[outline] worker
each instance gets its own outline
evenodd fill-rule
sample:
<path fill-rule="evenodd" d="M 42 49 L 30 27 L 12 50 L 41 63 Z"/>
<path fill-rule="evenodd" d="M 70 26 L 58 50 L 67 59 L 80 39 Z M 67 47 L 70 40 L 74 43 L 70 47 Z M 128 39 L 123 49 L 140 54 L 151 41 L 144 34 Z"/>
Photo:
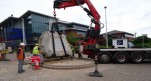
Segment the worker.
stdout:
<path fill-rule="evenodd" d="M 2 48 L 0 59 L 2 60 L 6 59 L 5 58 L 4 50 Z"/>
<path fill-rule="evenodd" d="M 72 54 L 73 58 L 74 57 L 75 49 L 74 51 L 74 46 L 73 45 L 69 45 L 71 46 Z"/>
<path fill-rule="evenodd" d="M 20 43 L 20 45 L 17 52 L 18 65 L 18 73 L 21 73 L 25 71 L 24 69 L 23 71 L 23 67 L 25 55 L 24 49 L 25 45 L 24 43 Z"/>
<path fill-rule="evenodd" d="M 79 43 L 78 46 L 78 58 L 82 58 L 82 44 Z"/>
<path fill-rule="evenodd" d="M 44 63 L 43 59 L 43 55 L 42 55 L 40 50 L 39 45 L 40 44 L 36 43 L 33 49 L 33 53 L 32 51 L 34 57 L 35 56 L 39 56 L 40 58 L 40 64 L 42 65 Z"/>

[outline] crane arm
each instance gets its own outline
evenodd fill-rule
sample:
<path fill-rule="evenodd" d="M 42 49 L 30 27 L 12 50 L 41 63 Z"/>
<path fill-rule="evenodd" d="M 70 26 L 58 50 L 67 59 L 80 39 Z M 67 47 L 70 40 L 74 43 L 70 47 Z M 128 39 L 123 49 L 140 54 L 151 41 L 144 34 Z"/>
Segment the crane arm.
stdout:
<path fill-rule="evenodd" d="M 100 15 L 99 14 L 93 5 L 90 1 L 91 0 L 55 0 L 54 3 L 54 8 L 59 8 L 57 9 L 63 8 L 75 6 L 80 6 L 85 10 L 83 11 L 86 11 L 89 17 L 90 16 L 92 19 L 92 21 L 95 25 L 95 30 L 99 30 L 100 28 L 100 22 L 99 24 L 100 20 Z M 84 5 L 82 4 L 88 4 L 86 5 L 90 8 L 88 9 L 83 7 L 80 5 Z"/>
<path fill-rule="evenodd" d="M 96 42 L 97 42 L 97 39 L 100 33 L 100 28 L 101 30 L 100 23 L 100 16 L 96 9 L 95 8 L 90 1 L 91 0 L 55 0 L 54 3 L 54 9 L 57 8 L 59 9 L 62 8 L 77 6 L 78 6 L 82 7 L 85 12 L 87 12 L 87 14 L 91 19 L 91 26 L 92 25 L 93 22 L 95 25 L 95 27 L 94 28 L 88 30 L 86 34 L 86 38 L 83 47 L 84 45 L 83 54 L 86 54 L 93 58 L 94 58 L 95 52 L 94 50 Z M 87 5 L 89 9 L 85 8 L 81 5 L 86 4 L 87 4 Z M 91 27 L 90 25 L 90 29 Z"/>

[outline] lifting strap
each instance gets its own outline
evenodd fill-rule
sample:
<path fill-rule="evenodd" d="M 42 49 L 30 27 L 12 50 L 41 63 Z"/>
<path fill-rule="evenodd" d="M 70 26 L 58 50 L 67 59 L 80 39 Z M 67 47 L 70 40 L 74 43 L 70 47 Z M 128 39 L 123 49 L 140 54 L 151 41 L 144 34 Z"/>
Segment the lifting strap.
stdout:
<path fill-rule="evenodd" d="M 55 9 L 54 8 L 53 14 L 54 16 L 53 23 L 51 30 L 52 36 L 53 49 L 53 55 L 56 56 L 55 47 L 54 34 L 53 35 L 54 31 L 54 27 L 58 26 L 56 27 L 58 27 L 57 30 L 58 28 L 57 32 L 58 32 L 60 40 L 61 40 L 61 43 L 65 54 L 66 58 L 68 55 L 65 48 L 62 37 L 61 38 L 61 34 L 59 34 L 60 31 L 59 30 L 58 23 L 56 26 L 54 23 L 57 22 L 56 13 Z"/>
<path fill-rule="evenodd" d="M 53 32 L 54 34 L 53 28 L 54 30 L 54 26 L 52 23 L 52 26 L 50 32 L 52 35 L 52 39 L 53 51 L 52 57 L 56 57 L 56 52 L 55 45 L 54 36 Z M 55 22 L 56 22 L 56 15 L 55 8 L 53 12 L 54 18 L 53 19 L 53 24 Z"/>

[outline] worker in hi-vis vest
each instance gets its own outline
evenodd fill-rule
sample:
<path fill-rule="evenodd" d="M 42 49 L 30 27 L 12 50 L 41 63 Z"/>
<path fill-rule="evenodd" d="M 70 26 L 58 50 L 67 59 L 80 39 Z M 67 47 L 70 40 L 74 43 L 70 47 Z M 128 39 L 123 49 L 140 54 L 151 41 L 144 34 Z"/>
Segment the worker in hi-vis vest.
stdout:
<path fill-rule="evenodd" d="M 23 70 L 24 61 L 25 55 L 24 49 L 25 45 L 24 43 L 20 43 L 20 45 L 17 52 L 18 65 L 18 73 L 21 73 L 25 71 L 26 70 Z"/>
<path fill-rule="evenodd" d="M 43 59 L 43 55 L 42 55 L 40 50 L 39 45 L 40 44 L 36 43 L 33 49 L 33 53 L 32 51 L 33 56 L 39 56 L 40 57 L 41 63 L 42 65 L 44 63 Z"/>

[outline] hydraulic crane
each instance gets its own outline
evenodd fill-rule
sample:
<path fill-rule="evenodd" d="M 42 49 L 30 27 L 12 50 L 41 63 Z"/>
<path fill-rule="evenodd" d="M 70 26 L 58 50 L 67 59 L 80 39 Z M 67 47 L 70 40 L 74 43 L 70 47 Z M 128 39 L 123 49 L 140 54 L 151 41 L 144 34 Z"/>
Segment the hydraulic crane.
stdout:
<path fill-rule="evenodd" d="M 102 73 L 101 74 L 98 70 L 98 56 L 99 50 L 96 46 L 98 45 L 96 44 L 100 33 L 100 29 L 102 28 L 101 25 L 103 23 L 100 23 L 100 16 L 96 9 L 95 8 L 90 1 L 91 0 L 55 0 L 54 3 L 54 20 L 57 21 L 56 16 L 56 14 L 55 9 L 58 8 L 58 9 L 63 8 L 75 6 L 81 6 L 79 7 L 83 8 L 84 11 L 88 13 L 87 14 L 91 19 L 91 23 L 89 27 L 89 31 L 88 29 L 85 37 L 84 46 L 83 44 L 83 49 L 82 53 L 88 55 L 88 57 L 93 58 L 95 62 L 95 70 L 94 72 L 90 72 L 89 75 L 90 76 L 101 77 L 103 76 Z M 63 48 L 65 53 L 65 56 L 69 56 L 68 55 L 65 51 L 66 51 L 65 48 L 64 43 L 62 43 Z M 56 22 L 56 27 L 55 26 L 55 22 L 54 25 L 53 24 L 51 30 L 56 29 L 54 28 L 59 28 L 58 27 Z M 86 8 L 81 5 L 86 4 L 87 4 L 87 5 L 89 9 Z M 57 31 L 59 35 L 63 34 L 59 32 L 61 32 L 62 31 L 58 30 Z M 92 24 L 93 22 L 95 25 L 95 26 L 93 29 Z M 52 32 L 52 38 L 54 38 L 53 36 L 53 31 L 49 31 Z M 62 42 L 62 39 L 60 35 L 60 38 Z M 54 39 L 53 40 L 53 44 L 54 44 Z M 54 48 L 55 45 L 53 45 L 53 48 Z M 53 51 L 55 51 L 54 49 Z M 55 52 L 54 53 L 55 55 Z"/>
<path fill-rule="evenodd" d="M 93 5 L 90 0 L 55 0 L 54 3 L 54 11 L 57 7 L 57 9 L 71 7 L 76 6 L 80 6 L 87 14 L 91 19 L 91 24 L 88 30 L 87 31 L 84 44 L 83 47 L 84 47 L 83 52 L 83 54 L 85 54 L 92 58 L 94 58 L 94 56 L 96 52 L 96 47 L 97 39 L 100 33 L 100 29 L 102 28 L 101 25 L 103 23 L 100 23 L 100 16 L 99 14 Z M 89 9 L 86 8 L 81 5 L 86 4 L 87 4 L 87 5 Z M 95 26 L 93 29 L 92 27 L 92 23 L 96 25 Z"/>

